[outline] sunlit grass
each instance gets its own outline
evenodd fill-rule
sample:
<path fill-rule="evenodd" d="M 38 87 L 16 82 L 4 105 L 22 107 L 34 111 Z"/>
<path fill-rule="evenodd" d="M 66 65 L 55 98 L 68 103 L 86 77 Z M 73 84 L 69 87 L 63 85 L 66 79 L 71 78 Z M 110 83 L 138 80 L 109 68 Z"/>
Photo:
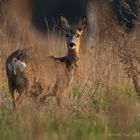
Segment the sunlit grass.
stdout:
<path fill-rule="evenodd" d="M 97 42 L 93 45 L 88 43 L 88 39 L 81 42 L 80 61 L 80 66 L 76 77 L 66 94 L 65 101 L 65 109 L 62 113 L 56 104 L 56 100 L 52 98 L 47 99 L 47 100 L 41 111 L 36 109 L 36 104 L 32 99 L 27 101 L 29 102 L 19 110 L 14 111 L 12 108 L 12 100 L 8 89 L 5 68 L 5 62 L 10 53 L 19 48 L 30 48 L 37 57 L 42 57 L 50 55 L 59 56 L 64 56 L 66 53 L 66 49 L 65 38 L 59 34 L 49 32 L 49 35 L 38 33 L 26 19 L 21 25 L 20 17 L 12 13 L 7 14 L 9 20 L 5 21 L 0 27 L 0 101 L 0 140 L 78 140 L 113 140 L 122 139 L 139 140 L 140 136 L 140 105 L 138 97 L 131 79 L 127 75 L 124 69 L 124 65 L 120 61 L 119 54 L 121 51 L 114 39 L 119 39 L 120 46 L 125 42 L 124 38 L 117 32 L 118 26 L 108 20 L 109 26 L 102 22 L 100 23 L 101 29 L 100 38 L 97 38 Z M 130 46 L 130 47 L 139 46 L 139 39 L 136 33 L 133 33 L 132 35 L 125 38 Z M 16 18 L 16 22 L 12 20 Z M 140 49 L 136 47 L 138 51 Z"/>

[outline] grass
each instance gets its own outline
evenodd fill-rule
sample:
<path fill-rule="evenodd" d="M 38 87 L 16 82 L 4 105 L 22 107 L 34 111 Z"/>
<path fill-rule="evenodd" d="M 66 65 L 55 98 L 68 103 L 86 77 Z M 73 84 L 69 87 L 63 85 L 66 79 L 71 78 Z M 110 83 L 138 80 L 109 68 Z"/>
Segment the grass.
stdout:
<path fill-rule="evenodd" d="M 100 29 L 96 44 L 92 48 L 93 45 L 83 42 L 81 44 L 80 64 L 78 73 L 65 98 L 65 112 L 61 114 L 55 100 L 51 98 L 48 99 L 42 110 L 37 110 L 34 100 L 29 100 L 27 105 L 17 111 L 12 111 L 12 103 L 7 84 L 7 81 L 5 71 L 5 61 L 8 55 L 16 49 L 25 47 L 27 48 L 31 48 L 33 52 L 36 56 L 43 57 L 47 55 L 63 56 L 66 52 L 64 38 L 54 33 L 49 33 L 49 35 L 43 35 L 34 29 L 27 19 L 23 19 L 21 24 L 21 17 L 15 13 L 16 8 L 10 8 L 10 11 L 4 14 L 3 22 L 1 23 L 0 30 L 0 96 L 0 140 L 45 140 L 119 140 L 134 140 L 139 140 L 140 136 L 140 106 L 139 99 L 135 90 L 131 77 L 128 77 L 124 69 L 128 65 L 121 62 L 119 56 L 122 51 L 121 45 L 123 46 L 127 40 L 128 48 L 134 49 L 136 50 L 133 55 L 139 57 L 139 35 L 137 31 L 129 35 L 120 32 L 121 29 L 113 22 L 111 22 L 107 17 L 107 22 L 103 21 L 106 17 L 107 14 L 100 15 L 101 21 L 99 25 Z M 119 43 L 115 41 L 119 38 Z M 135 65 L 139 67 L 139 64 Z"/>
<path fill-rule="evenodd" d="M 6 112 L 2 115 L 6 115 L 8 117 L 2 117 L 0 121 L 1 127 L 0 133 L 1 135 L 1 139 L 5 140 L 10 139 L 38 139 L 36 140 L 42 139 L 51 140 L 49 139 L 60 140 L 66 140 L 64 139 L 73 140 L 82 140 L 87 139 L 91 140 L 94 138 L 98 138 L 101 133 L 104 133 L 104 128 L 94 120 L 92 119 L 88 119 L 77 117 L 79 118 L 63 117 L 59 118 L 53 117 L 48 116 L 48 114 L 44 114 L 40 115 L 35 113 L 35 117 L 31 116 L 33 115 L 27 114 L 22 116 L 18 114 L 14 115 L 8 112 L 6 114 Z M 5 123 L 6 125 L 7 123 L 6 128 L 5 127 Z M 3 129 L 5 130 L 3 133 Z M 2 119 L 5 118 L 4 120 Z"/>
<path fill-rule="evenodd" d="M 106 140 L 123 139 L 127 139 L 134 140 L 139 139 L 140 121 L 140 115 L 138 111 L 140 108 L 138 101 L 136 103 L 136 99 L 128 94 L 121 93 L 117 93 L 116 90 L 108 91 L 107 88 L 98 91 L 98 95 L 95 102 L 85 104 L 83 101 L 86 99 L 80 98 L 80 103 L 70 107 L 65 110 L 67 111 L 63 114 L 61 114 L 59 109 L 56 105 L 49 108 L 49 104 L 52 104 L 52 102 L 47 103 L 43 110 L 35 110 L 35 104 L 32 102 L 29 103 L 20 110 L 16 111 L 15 112 L 8 107 L 7 102 L 11 102 L 10 101 L 7 96 L 0 108 L 0 125 L 1 127 L 0 132 L 0 136 L 1 140 L 10 140 L 8 139 L 15 140 L 19 139 L 26 140 L 28 139 L 33 140 L 67 140 L 91 140 L 95 139 L 99 140 L 101 139 Z M 127 93 L 127 90 L 123 92 Z M 72 98 L 71 102 L 74 100 Z M 130 93 L 133 95 L 134 93 Z"/>

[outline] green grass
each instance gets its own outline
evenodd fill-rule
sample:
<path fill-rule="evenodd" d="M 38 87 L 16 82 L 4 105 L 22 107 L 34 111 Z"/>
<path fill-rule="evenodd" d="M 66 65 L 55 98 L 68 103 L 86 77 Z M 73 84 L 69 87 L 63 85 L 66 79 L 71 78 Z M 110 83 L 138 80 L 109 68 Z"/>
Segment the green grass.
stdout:
<path fill-rule="evenodd" d="M 0 118 L 0 125 L 1 127 L 0 132 L 0 136 L 1 140 L 15 140 L 19 139 L 26 140 L 28 139 L 33 140 L 80 140 L 89 140 L 98 139 L 105 136 L 105 129 L 98 123 L 94 120 L 94 118 L 71 117 L 59 116 L 50 116 L 46 113 L 40 114 L 38 114 L 34 112 L 27 113 L 23 112 L 17 113 L 7 111 L 3 110 L 5 111 L 1 111 Z"/>
<path fill-rule="evenodd" d="M 136 94 L 132 93 L 131 92 L 131 96 L 129 91 L 133 92 L 133 90 L 128 90 L 127 87 L 124 93 L 118 93 L 112 90 L 108 91 L 107 89 L 101 89 L 97 91 L 98 95 L 96 100 L 96 104 L 91 103 L 86 106 L 89 110 L 88 109 L 86 113 L 81 102 L 85 103 L 82 97 L 83 95 L 79 98 L 80 102 L 76 106 L 77 110 L 74 110 L 71 106 L 71 112 L 67 108 L 65 113 L 61 114 L 59 108 L 51 108 L 49 112 L 47 109 L 38 111 L 32 103 L 25 106 L 18 111 L 14 111 L 10 109 L 10 103 L 6 106 L 4 104 L 0 106 L 0 140 L 19 140 L 17 139 L 24 140 L 119 140 L 121 139 L 136 140 L 140 138 L 140 115 L 138 111 L 140 107 L 136 101 L 132 96 Z M 78 88 L 74 87 L 70 92 L 72 95 L 72 90 L 74 90 L 73 96 L 76 96 L 76 92 L 79 93 Z M 10 99 L 8 95 L 4 101 L 5 103 L 10 102 Z M 72 98 L 71 101 L 73 100 L 72 96 L 67 98 Z M 8 91 L 5 89 L 6 93 Z M 85 93 L 87 95 L 89 94 Z M 56 112 L 53 111 L 56 110 Z"/>
<path fill-rule="evenodd" d="M 41 114 L 25 112 L 15 113 L 7 111 L 3 111 L 0 115 L 0 127 L 1 125 L 0 134 L 0 139 L 3 140 L 19 140 L 17 139 L 26 140 L 94 140 L 111 140 L 124 138 L 124 137 L 128 139 L 137 139 L 140 137 L 124 136 L 127 135 L 134 134 L 138 133 L 138 129 L 140 125 L 139 120 L 137 120 L 136 125 L 137 131 L 130 131 L 120 132 L 116 131 L 117 127 L 118 126 L 112 126 L 114 125 L 109 122 L 105 125 L 101 124 L 100 121 L 90 117 L 88 118 L 78 117 L 54 116 L 50 116 L 46 113 L 47 114 Z M 121 137 L 120 136 L 120 135 L 125 135 Z"/>

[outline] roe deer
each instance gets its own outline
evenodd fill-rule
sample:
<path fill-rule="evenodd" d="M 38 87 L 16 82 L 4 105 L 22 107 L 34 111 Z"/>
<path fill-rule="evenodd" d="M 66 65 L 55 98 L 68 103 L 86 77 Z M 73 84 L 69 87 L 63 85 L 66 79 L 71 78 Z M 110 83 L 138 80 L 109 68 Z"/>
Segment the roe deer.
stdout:
<path fill-rule="evenodd" d="M 32 96 L 37 98 L 40 102 L 45 101 L 46 97 L 51 96 L 55 96 L 57 100 L 58 105 L 62 108 L 63 108 L 63 98 L 65 91 L 69 86 L 77 71 L 79 63 L 79 54 L 80 38 L 83 32 L 87 25 L 87 18 L 83 16 L 80 20 L 79 25 L 76 27 L 70 27 L 70 26 L 66 18 L 62 16 L 60 16 L 59 21 L 60 25 L 66 36 L 67 47 L 68 51 L 65 57 L 53 57 L 55 56 L 41 58 L 40 56 L 37 56 L 39 60 L 38 64 L 33 63 L 34 59 L 33 54 L 30 54 L 30 51 L 26 49 L 21 49 L 17 50 L 10 55 L 7 59 L 6 64 L 6 69 L 9 85 L 10 92 L 12 96 L 13 102 L 13 108 L 18 107 L 22 104 L 24 98 Z M 16 99 L 15 97 L 15 91 L 17 91 L 19 95 Z"/>

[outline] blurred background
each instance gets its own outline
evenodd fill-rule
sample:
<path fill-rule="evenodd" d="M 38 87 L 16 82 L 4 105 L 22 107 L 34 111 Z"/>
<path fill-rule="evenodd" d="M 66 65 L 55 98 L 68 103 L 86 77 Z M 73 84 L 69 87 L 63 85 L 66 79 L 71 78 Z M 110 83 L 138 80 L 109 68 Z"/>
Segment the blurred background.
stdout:
<path fill-rule="evenodd" d="M 122 140 L 127 139 L 133 140 L 130 136 L 136 135 L 139 137 L 133 137 L 135 140 L 139 140 L 140 124 L 140 104 L 139 100 L 140 90 L 140 30 L 140 0 L 66 0 L 0 0 L 0 127 L 0 138 L 3 140 L 12 139 L 16 139 L 44 140 L 42 139 L 64 140 L 68 139 L 75 140 L 91 140 L 95 139 L 114 140 L 114 136 L 118 136 L 122 135 Z M 58 16 L 63 15 L 69 20 L 71 24 L 76 25 L 80 17 L 84 15 L 88 17 L 88 27 L 86 32 L 81 40 L 80 55 L 80 64 L 77 76 L 70 88 L 69 88 L 67 96 L 65 100 L 66 108 L 66 112 L 64 115 L 64 119 L 62 116 L 58 117 L 60 113 L 55 101 L 52 98 L 47 100 L 43 112 L 36 111 L 33 102 L 30 102 L 31 105 L 24 108 L 20 111 L 15 112 L 11 111 L 12 107 L 12 103 L 11 98 L 7 84 L 7 79 L 5 71 L 5 61 L 10 54 L 17 49 L 22 48 L 30 48 L 31 53 L 36 66 L 40 58 L 45 58 L 49 55 L 59 57 L 65 55 L 67 51 L 65 37 L 57 31 L 59 31 Z"/>
<path fill-rule="evenodd" d="M 123 26 L 127 31 L 131 31 L 131 30 L 138 21 L 139 5 L 139 0 L 73 0 L 69 1 L 61 0 L 11 0 L 0 0 L 1 9 L 1 15 L 5 7 L 2 5 L 9 4 L 8 8 L 13 7 L 13 11 L 15 9 L 17 14 L 22 14 L 19 16 L 24 16 L 26 17 L 30 15 L 30 19 L 33 24 L 40 30 L 44 32 L 48 30 L 48 27 L 52 29 L 53 27 L 57 26 L 58 22 L 58 18 L 61 14 L 65 16 L 70 20 L 72 24 L 75 24 L 81 16 L 85 15 L 90 18 L 89 19 L 90 22 L 95 25 L 95 22 L 97 22 L 98 17 L 101 12 L 105 9 L 109 12 L 105 14 L 107 14 L 109 18 L 113 18 L 117 20 L 115 21 L 118 22 L 120 26 Z"/>

